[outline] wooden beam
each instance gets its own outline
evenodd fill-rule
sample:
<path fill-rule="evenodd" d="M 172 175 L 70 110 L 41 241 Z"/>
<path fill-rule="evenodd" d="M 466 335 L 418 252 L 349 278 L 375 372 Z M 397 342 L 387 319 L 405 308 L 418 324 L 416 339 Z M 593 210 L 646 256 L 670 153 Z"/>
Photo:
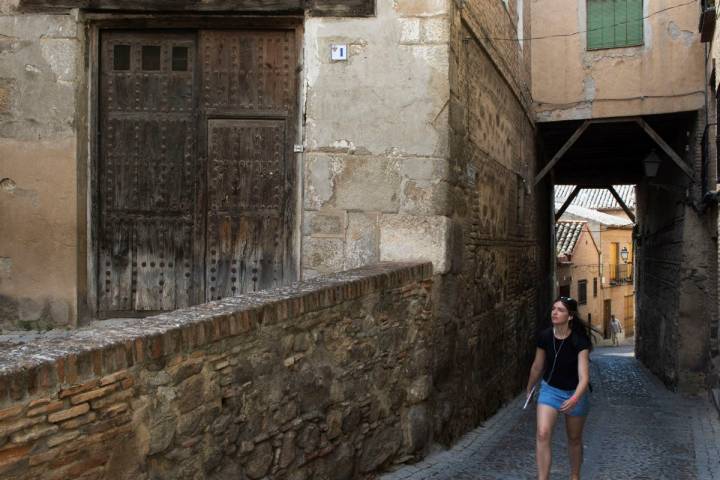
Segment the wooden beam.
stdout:
<path fill-rule="evenodd" d="M 618 203 L 628 216 L 633 223 L 636 223 L 636 219 L 634 214 L 625 203 L 613 186 L 609 186 L 608 189 Z"/>
<path fill-rule="evenodd" d="M 692 170 L 682 159 L 665 141 L 644 119 L 640 118 L 636 120 L 641 127 L 655 142 L 675 163 L 693 182 L 695 181 L 694 174 Z"/>
<path fill-rule="evenodd" d="M 19 0 L 18 10 L 25 11 L 48 12 L 75 8 L 110 11 L 122 10 L 127 11 L 147 11 L 168 12 L 201 11 L 208 12 L 217 11 L 250 12 L 302 12 L 305 6 L 303 0 L 168 0 Z"/>
<path fill-rule="evenodd" d="M 374 0 L 20 0 L 18 7 L 19 11 L 34 12 L 57 12 L 77 8 L 104 11 L 182 12 L 224 12 L 247 13 L 302 13 L 306 8 L 312 15 L 325 16 L 369 16 L 375 13 Z"/>
<path fill-rule="evenodd" d="M 307 7 L 314 16 L 354 17 L 361 16 L 371 16 L 375 14 L 375 0 L 306 0 Z"/>
<path fill-rule="evenodd" d="M 624 123 L 635 122 L 642 117 L 608 117 L 606 118 L 601 118 L 591 119 L 590 122 L 592 124 L 598 124 L 619 123 Z"/>
<path fill-rule="evenodd" d="M 559 210 L 555 213 L 555 222 L 557 222 L 564 213 L 569 206 L 582 189 L 580 186 L 576 186 L 574 190 L 573 190 Z"/>
<path fill-rule="evenodd" d="M 538 185 L 539 183 L 547 174 L 577 141 L 589 126 L 591 121 L 585 120 L 583 123 L 563 146 L 554 156 L 535 178 L 534 185 Z"/>

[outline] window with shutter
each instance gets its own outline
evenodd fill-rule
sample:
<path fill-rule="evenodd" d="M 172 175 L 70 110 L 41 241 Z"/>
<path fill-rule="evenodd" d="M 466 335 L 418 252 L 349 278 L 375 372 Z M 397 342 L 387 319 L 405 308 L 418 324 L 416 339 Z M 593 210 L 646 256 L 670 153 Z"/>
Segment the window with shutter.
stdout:
<path fill-rule="evenodd" d="M 643 0 L 587 0 L 587 46 L 588 50 L 635 46 L 643 44 Z"/>

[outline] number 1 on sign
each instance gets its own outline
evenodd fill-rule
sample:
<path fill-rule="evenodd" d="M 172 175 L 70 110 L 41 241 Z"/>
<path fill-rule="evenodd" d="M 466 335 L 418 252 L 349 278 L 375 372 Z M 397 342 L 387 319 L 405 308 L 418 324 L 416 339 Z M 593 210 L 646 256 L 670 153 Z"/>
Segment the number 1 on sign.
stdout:
<path fill-rule="evenodd" d="M 334 61 L 347 61 L 347 45 L 343 44 L 337 44 L 331 46 L 331 59 Z"/>

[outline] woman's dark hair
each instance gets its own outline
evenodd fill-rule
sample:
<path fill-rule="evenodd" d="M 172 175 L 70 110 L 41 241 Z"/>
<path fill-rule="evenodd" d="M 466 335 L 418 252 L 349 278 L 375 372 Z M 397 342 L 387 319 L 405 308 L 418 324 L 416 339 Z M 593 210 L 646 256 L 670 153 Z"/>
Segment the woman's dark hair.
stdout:
<path fill-rule="evenodd" d="M 576 300 L 570 297 L 564 296 L 558 296 L 552 303 L 560 302 L 566 307 L 572 319 L 570 322 L 571 334 L 573 336 L 579 336 L 589 341 L 591 351 L 592 349 L 592 327 L 586 322 L 580 318 L 578 311 L 578 304 Z"/>

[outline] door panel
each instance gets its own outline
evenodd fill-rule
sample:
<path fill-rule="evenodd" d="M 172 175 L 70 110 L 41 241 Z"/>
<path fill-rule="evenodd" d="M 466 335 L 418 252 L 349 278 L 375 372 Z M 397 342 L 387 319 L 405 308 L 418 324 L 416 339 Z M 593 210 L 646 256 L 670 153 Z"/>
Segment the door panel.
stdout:
<path fill-rule="evenodd" d="M 292 158 L 292 141 L 295 137 L 295 106 L 296 61 L 294 32 L 279 31 L 202 31 L 200 39 L 201 62 L 203 66 L 201 113 L 206 122 L 207 188 L 206 299 L 211 300 L 277 286 L 293 278 L 290 257 L 291 230 L 293 223 L 293 209 L 290 204 L 294 173 Z"/>
<path fill-rule="evenodd" d="M 208 287 L 205 297 L 210 300 L 280 285 L 283 281 L 283 260 L 287 231 L 283 219 L 287 177 L 285 156 L 285 120 L 271 120 L 220 119 L 208 121 L 208 196 L 207 267 L 206 280 Z"/>
<path fill-rule="evenodd" d="M 192 270 L 192 242 L 193 210 L 196 194 L 196 119 L 193 113 L 194 62 L 188 61 L 181 70 L 172 59 L 183 50 L 191 60 L 194 56 L 196 36 L 192 33 L 185 34 L 144 32 L 106 32 L 102 34 L 100 104 L 100 156 L 98 164 L 99 204 L 99 230 L 98 234 L 100 279 L 98 296 L 100 316 L 109 316 L 135 312 L 169 310 L 189 305 L 193 295 Z"/>
<path fill-rule="evenodd" d="M 291 232 L 294 219 L 291 193 L 295 175 L 292 147 L 297 128 L 297 49 L 294 30 L 179 31 L 106 31 L 101 36 L 101 54 L 98 181 L 98 307 L 100 317 L 139 315 L 184 307 L 199 302 L 275 286 L 294 279 L 295 272 L 291 252 Z"/>
<path fill-rule="evenodd" d="M 201 48 L 203 75 L 202 103 L 204 108 L 236 111 L 278 111 L 288 113 L 295 110 L 296 52 L 294 32 L 286 30 L 266 31 L 223 31 L 201 31 Z"/>

